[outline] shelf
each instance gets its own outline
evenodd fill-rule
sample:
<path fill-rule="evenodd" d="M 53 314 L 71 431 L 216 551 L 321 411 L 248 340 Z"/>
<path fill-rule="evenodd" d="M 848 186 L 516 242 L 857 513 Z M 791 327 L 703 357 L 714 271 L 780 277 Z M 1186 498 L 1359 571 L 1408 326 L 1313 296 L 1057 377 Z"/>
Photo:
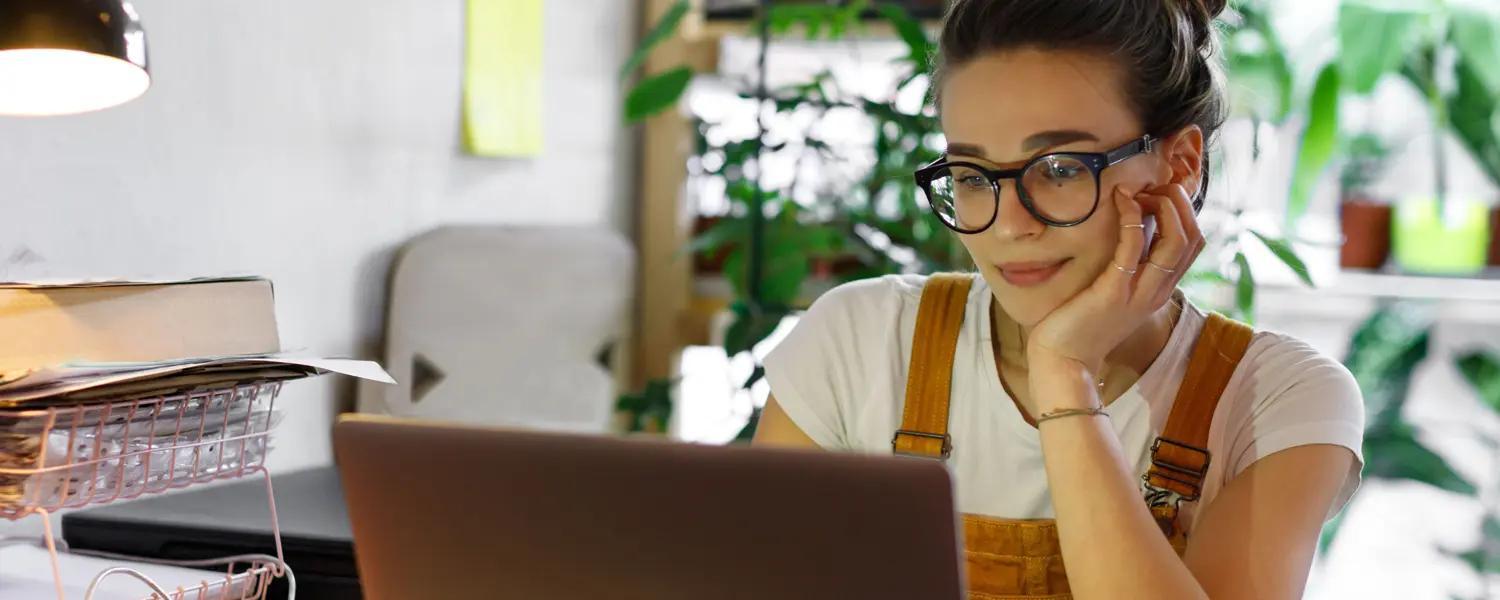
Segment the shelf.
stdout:
<path fill-rule="evenodd" d="M 1277 285 L 1268 287 L 1289 290 L 1300 290 L 1308 294 L 1379 298 L 1421 299 L 1444 301 L 1479 302 L 1500 302 L 1500 270 L 1493 270 L 1471 277 L 1414 275 L 1376 271 L 1364 271 L 1348 270 L 1340 271 L 1334 280 L 1315 289 L 1298 286 Z"/>
<path fill-rule="evenodd" d="M 1368 271 L 1344 270 L 1315 289 L 1297 283 L 1263 282 L 1259 288 L 1258 311 L 1269 314 L 1304 317 L 1343 317 L 1368 313 L 1380 300 L 1395 299 L 1421 300 L 1437 303 L 1439 312 L 1445 320 L 1500 324 L 1500 268 L 1471 277 L 1434 276 Z M 706 344 L 714 315 L 726 309 L 733 295 L 729 282 L 722 275 L 699 275 L 693 281 L 694 298 L 682 322 L 685 337 L 689 343 Z M 797 305 L 804 308 L 839 283 L 831 278 L 811 278 L 805 283 Z M 1226 288 L 1224 302 L 1233 304 L 1232 289 Z"/>
<path fill-rule="evenodd" d="M 1486 327 L 1500 325 L 1500 275 L 1492 271 L 1475 277 L 1430 276 L 1371 271 L 1339 271 L 1337 276 L 1313 289 L 1300 284 L 1270 283 L 1261 285 L 1258 291 L 1257 310 L 1261 315 L 1298 319 L 1310 318 L 1335 320 L 1358 319 L 1376 309 L 1384 300 L 1407 300 L 1425 302 L 1434 305 L 1434 312 L 1439 320 L 1452 323 L 1465 323 Z"/>

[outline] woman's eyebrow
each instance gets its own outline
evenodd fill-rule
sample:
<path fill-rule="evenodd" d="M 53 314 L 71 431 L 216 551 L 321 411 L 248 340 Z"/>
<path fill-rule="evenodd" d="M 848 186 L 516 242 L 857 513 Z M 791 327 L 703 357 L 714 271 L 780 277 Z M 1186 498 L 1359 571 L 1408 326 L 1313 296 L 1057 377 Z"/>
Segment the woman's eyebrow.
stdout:
<path fill-rule="evenodd" d="M 1022 144 L 1022 152 L 1031 153 L 1041 150 L 1081 141 L 1099 141 L 1096 136 L 1088 132 L 1077 130 L 1051 130 L 1034 134 L 1025 139 Z M 982 145 L 955 142 L 947 145 L 947 154 L 969 156 L 989 160 Z"/>
<path fill-rule="evenodd" d="M 980 145 L 963 143 L 948 143 L 946 152 L 951 155 L 961 155 L 987 159 L 984 148 Z"/>
<path fill-rule="evenodd" d="M 1088 132 L 1076 130 L 1054 130 L 1036 133 L 1030 136 L 1022 143 L 1022 151 L 1028 153 L 1081 141 L 1098 141 L 1097 137 Z"/>

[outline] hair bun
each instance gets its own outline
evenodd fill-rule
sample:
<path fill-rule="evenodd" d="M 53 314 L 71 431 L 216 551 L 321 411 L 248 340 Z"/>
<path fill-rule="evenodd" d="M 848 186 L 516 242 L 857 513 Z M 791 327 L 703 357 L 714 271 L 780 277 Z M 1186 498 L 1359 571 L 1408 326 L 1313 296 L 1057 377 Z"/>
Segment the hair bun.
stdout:
<path fill-rule="evenodd" d="M 1213 22 L 1227 7 L 1228 0 L 1182 0 L 1192 26 L 1194 42 L 1196 47 L 1201 50 L 1206 48 L 1212 43 Z"/>

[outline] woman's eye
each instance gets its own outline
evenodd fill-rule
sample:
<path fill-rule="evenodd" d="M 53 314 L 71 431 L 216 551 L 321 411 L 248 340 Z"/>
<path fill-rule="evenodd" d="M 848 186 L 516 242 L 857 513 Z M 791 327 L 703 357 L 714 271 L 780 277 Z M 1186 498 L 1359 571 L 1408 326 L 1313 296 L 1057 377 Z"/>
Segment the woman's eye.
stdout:
<path fill-rule="evenodd" d="M 975 176 L 967 176 L 960 180 L 962 185 L 971 188 L 988 188 L 988 182 L 983 177 Z"/>
<path fill-rule="evenodd" d="M 1055 180 L 1066 180 L 1078 177 L 1083 170 L 1080 166 L 1054 163 L 1048 165 L 1045 172 L 1048 178 Z"/>

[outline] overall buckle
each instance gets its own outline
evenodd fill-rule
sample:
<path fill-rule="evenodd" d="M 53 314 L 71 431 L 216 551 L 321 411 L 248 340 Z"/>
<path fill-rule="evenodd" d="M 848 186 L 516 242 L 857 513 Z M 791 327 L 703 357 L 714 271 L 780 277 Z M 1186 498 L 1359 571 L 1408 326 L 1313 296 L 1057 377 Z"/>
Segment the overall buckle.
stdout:
<path fill-rule="evenodd" d="M 902 435 L 908 435 L 923 438 L 941 440 L 941 453 L 937 460 L 945 460 L 949 458 L 953 448 L 951 435 L 945 434 L 937 434 L 912 430 L 898 429 L 892 439 L 892 449 L 894 455 L 922 458 L 934 458 L 929 455 L 921 453 L 903 451 L 899 449 L 897 443 Z"/>
<path fill-rule="evenodd" d="M 1152 465 L 1161 470 L 1153 472 L 1157 476 L 1182 484 L 1192 489 L 1194 493 L 1187 495 L 1161 488 L 1150 483 L 1151 470 L 1143 477 L 1148 487 L 1157 492 L 1171 492 L 1181 500 L 1196 501 L 1201 494 L 1202 485 L 1211 464 L 1211 453 L 1206 449 L 1158 436 L 1151 446 Z M 1203 460 L 1201 468 L 1193 469 L 1168 462 L 1158 457 L 1158 452 L 1163 442 L 1201 455 Z"/>

